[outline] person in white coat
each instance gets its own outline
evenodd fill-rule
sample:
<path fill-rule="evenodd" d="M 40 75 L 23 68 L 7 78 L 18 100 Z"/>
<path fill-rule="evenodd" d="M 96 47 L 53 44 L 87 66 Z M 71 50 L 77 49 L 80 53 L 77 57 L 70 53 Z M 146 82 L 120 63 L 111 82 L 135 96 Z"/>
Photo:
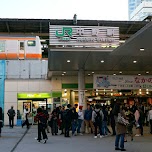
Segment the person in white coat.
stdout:
<path fill-rule="evenodd" d="M 80 130 L 81 128 L 82 123 L 84 119 L 84 114 L 82 110 L 83 106 L 79 106 L 78 117 L 78 124 L 77 133 L 81 135 L 83 135 Z"/>
<path fill-rule="evenodd" d="M 150 132 L 152 135 L 152 106 L 151 106 L 149 111 L 148 114 L 148 120 L 150 124 Z"/>

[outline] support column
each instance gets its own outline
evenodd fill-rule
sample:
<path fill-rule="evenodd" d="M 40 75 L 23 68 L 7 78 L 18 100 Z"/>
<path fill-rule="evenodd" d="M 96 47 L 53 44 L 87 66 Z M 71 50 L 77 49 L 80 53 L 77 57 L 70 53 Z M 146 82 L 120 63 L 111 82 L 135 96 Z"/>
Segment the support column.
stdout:
<path fill-rule="evenodd" d="M 78 92 L 79 106 L 83 106 L 84 109 L 85 105 L 85 73 L 83 69 L 80 69 L 78 73 Z"/>

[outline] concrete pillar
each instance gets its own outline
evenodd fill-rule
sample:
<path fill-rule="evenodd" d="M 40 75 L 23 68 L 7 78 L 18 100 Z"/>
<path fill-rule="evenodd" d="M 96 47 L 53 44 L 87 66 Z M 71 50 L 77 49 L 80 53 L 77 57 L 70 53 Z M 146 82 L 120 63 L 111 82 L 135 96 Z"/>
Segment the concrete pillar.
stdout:
<path fill-rule="evenodd" d="M 83 69 L 80 69 L 78 73 L 78 101 L 79 99 L 78 103 L 79 101 L 79 106 L 83 106 L 84 108 L 85 104 L 85 73 Z"/>
<path fill-rule="evenodd" d="M 75 92 L 70 90 L 70 103 L 73 107 L 74 106 L 75 100 Z"/>

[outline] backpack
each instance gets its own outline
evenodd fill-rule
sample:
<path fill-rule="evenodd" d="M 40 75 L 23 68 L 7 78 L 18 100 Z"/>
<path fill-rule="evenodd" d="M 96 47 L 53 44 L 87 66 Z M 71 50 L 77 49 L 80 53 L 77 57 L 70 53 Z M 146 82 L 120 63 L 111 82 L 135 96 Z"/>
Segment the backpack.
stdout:
<path fill-rule="evenodd" d="M 70 121 L 71 120 L 69 112 L 71 110 L 67 109 L 63 112 L 63 120 L 66 121 Z"/>
<path fill-rule="evenodd" d="M 95 120 L 95 122 L 101 122 L 102 120 L 102 116 L 100 114 L 100 109 L 97 113 L 95 110 L 96 115 Z"/>

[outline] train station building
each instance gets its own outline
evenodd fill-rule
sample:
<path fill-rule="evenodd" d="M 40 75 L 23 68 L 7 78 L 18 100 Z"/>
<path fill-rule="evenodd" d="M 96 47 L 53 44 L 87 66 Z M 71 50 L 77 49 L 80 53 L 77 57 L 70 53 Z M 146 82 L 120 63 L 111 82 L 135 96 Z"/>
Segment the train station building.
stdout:
<path fill-rule="evenodd" d="M 87 20 L 78 20 L 75 22 L 72 20 L 61 20 L 39 19 L 0 19 L 0 37 L 18 37 L 22 38 L 38 36 L 40 38 L 42 53 L 42 57 L 38 59 L 31 58 L 27 58 L 27 51 L 23 51 L 24 57 L 13 59 L 8 56 L 8 51 L 6 45 L 4 45 L 4 39 L 0 38 L 0 105 L 4 110 L 4 120 L 5 124 L 8 124 L 7 113 L 8 109 L 13 105 L 17 113 L 17 118 L 16 122 L 18 126 L 22 118 L 24 106 L 28 106 L 31 113 L 31 122 L 35 114 L 35 109 L 40 106 L 45 105 L 50 111 L 56 106 L 62 105 L 66 106 L 68 103 L 81 105 L 85 109 L 87 103 L 93 104 L 98 103 L 110 105 L 114 100 L 119 99 L 124 103 L 132 105 L 135 101 L 141 103 L 148 104 L 152 104 L 152 63 L 151 59 L 152 55 L 151 48 L 151 41 L 152 23 L 145 21 L 109 21 Z M 2 58 L 2 53 L 6 55 Z M 23 42 L 28 43 L 27 41 Z"/>

